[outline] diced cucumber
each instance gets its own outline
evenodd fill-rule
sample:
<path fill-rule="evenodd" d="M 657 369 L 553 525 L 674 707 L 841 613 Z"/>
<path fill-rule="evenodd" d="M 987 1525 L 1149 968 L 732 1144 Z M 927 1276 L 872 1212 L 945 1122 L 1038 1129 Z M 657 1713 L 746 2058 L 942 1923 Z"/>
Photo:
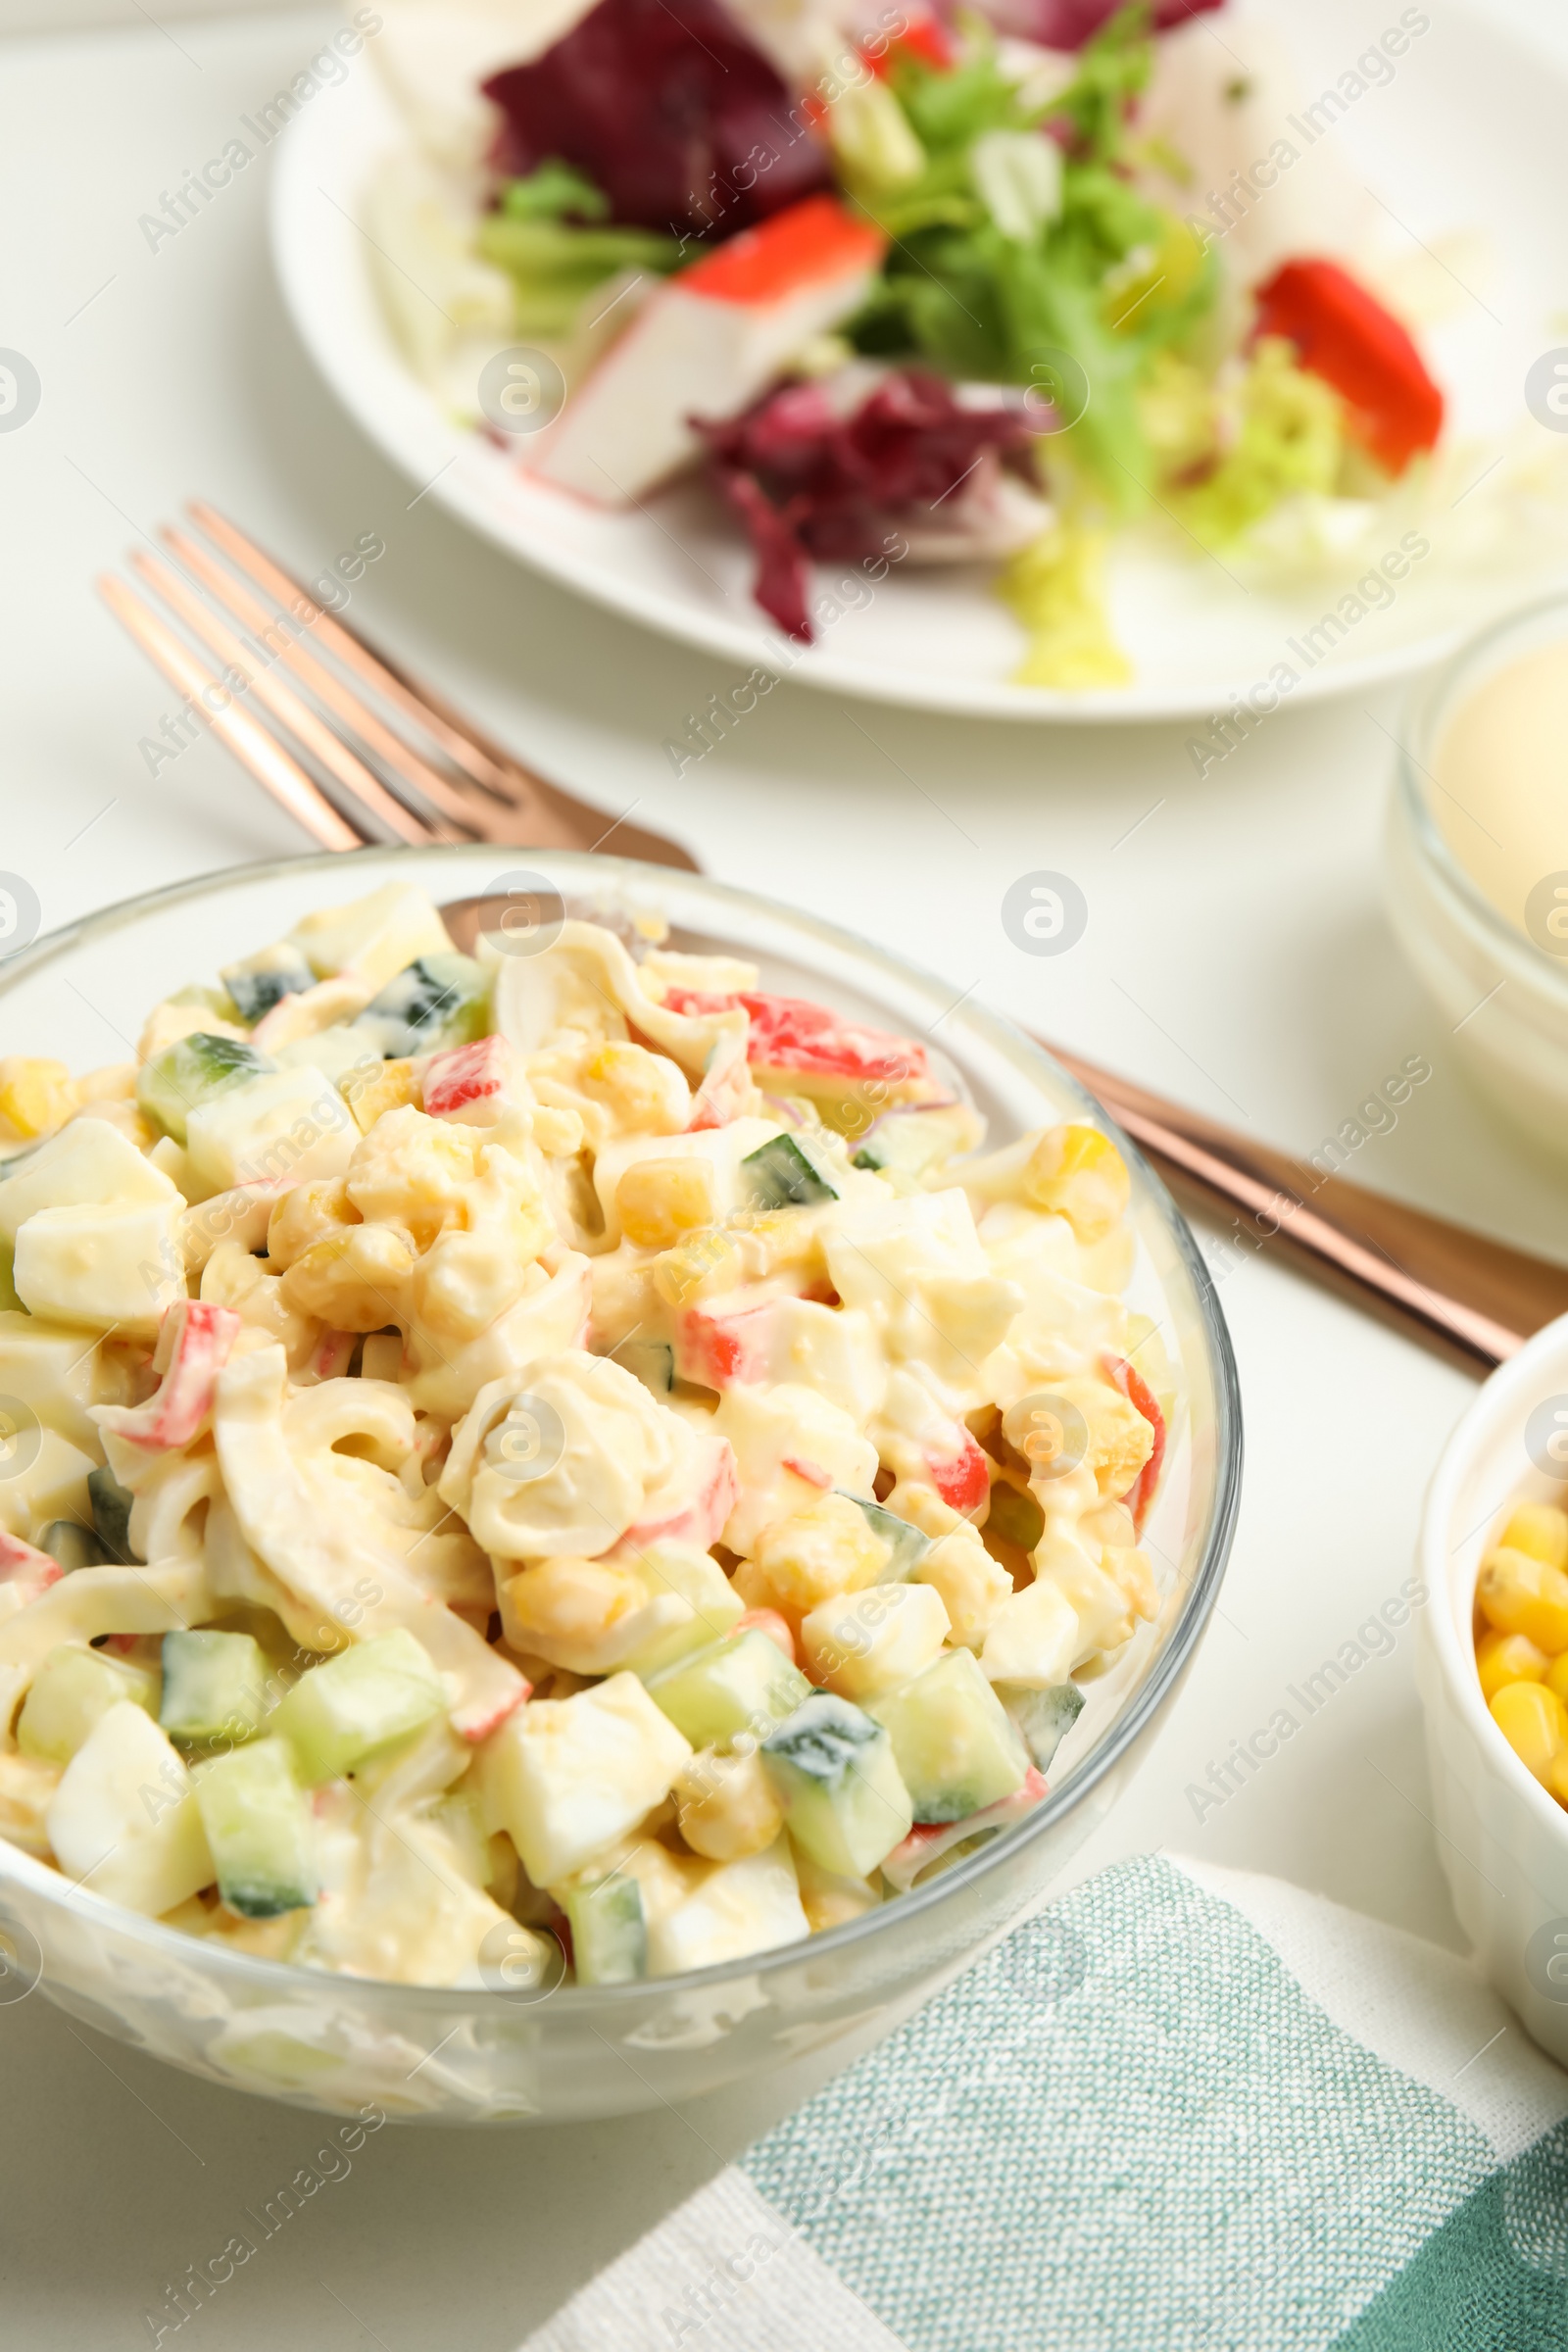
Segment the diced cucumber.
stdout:
<path fill-rule="evenodd" d="M 119 1483 L 107 1467 L 96 1467 L 87 1474 L 86 1484 L 96 1534 L 109 1559 L 123 1564 L 139 1563 L 139 1556 L 132 1551 L 129 1539 L 129 1520 L 135 1497 L 132 1493 Z"/>
<path fill-rule="evenodd" d="M 95 1531 L 74 1520 L 58 1518 L 47 1525 L 37 1539 L 37 1547 L 46 1552 L 68 1573 L 83 1568 L 104 1564 L 108 1555 Z"/>
<path fill-rule="evenodd" d="M 446 1694 L 437 1669 L 412 1634 L 401 1628 L 358 1644 L 306 1672 L 273 1711 L 272 1730 L 291 1744 L 300 1778 L 310 1787 L 343 1776 L 377 1750 L 409 1735 L 446 1709 Z"/>
<path fill-rule="evenodd" d="M 914 1679 L 868 1701 L 868 1711 L 887 1729 L 918 1823 L 942 1823 L 962 1819 L 1009 1794 L 1021 1786 L 1030 1768 L 1030 1755 L 971 1650 L 951 1648 Z"/>
<path fill-rule="evenodd" d="M 198 1766 L 193 1776 L 196 1801 L 215 1869 L 220 1895 L 229 1909 L 244 1918 L 267 1918 L 316 1903 L 318 1881 L 310 1802 L 295 1776 L 289 1745 L 279 1738 L 258 1740 Z"/>
<path fill-rule="evenodd" d="M 908 1582 L 932 1548 L 932 1540 L 920 1530 L 873 1499 L 858 1495 L 851 1495 L 872 1530 L 889 1547 L 889 1558 L 874 1581 L 880 1584 Z"/>
<path fill-rule="evenodd" d="M 225 1091 L 276 1067 L 276 1063 L 246 1042 L 196 1031 L 153 1055 L 141 1068 L 136 1083 L 136 1104 L 144 1115 L 183 1147 L 187 1142 L 189 1114 Z"/>
<path fill-rule="evenodd" d="M 631 1874 L 614 1873 L 590 1882 L 572 1881 L 556 1889 L 570 1928 L 573 1963 L 577 1981 L 584 1984 L 623 1983 L 641 1979 L 648 1974 L 648 1932 L 640 1882 Z"/>
<path fill-rule="evenodd" d="M 297 948 L 285 941 L 220 970 L 220 975 L 244 1024 L 253 1026 L 288 994 L 303 994 L 316 984 L 315 975 Z"/>
<path fill-rule="evenodd" d="M 984 1138 L 985 1120 L 966 1103 L 954 1103 L 923 1107 L 897 1107 L 886 1112 L 873 1123 L 852 1160 L 857 1169 L 897 1171 L 917 1181 L 955 1155 L 977 1150 Z"/>
<path fill-rule="evenodd" d="M 674 1384 L 674 1348 L 667 1343 L 635 1339 L 624 1342 L 611 1351 L 613 1360 L 621 1365 L 658 1396 L 670 1393 Z"/>
<path fill-rule="evenodd" d="M 1032 1553 L 1044 1531 L 1044 1512 L 1032 1493 L 999 1477 L 992 1486 L 989 1506 L 984 1523 L 986 1532 Z"/>
<path fill-rule="evenodd" d="M 907 1835 L 913 1820 L 912 1807 L 886 1729 L 855 1704 L 829 1691 L 815 1691 L 761 1745 L 762 1758 L 795 1843 L 825 1869 L 842 1877 L 862 1878 Z"/>
<path fill-rule="evenodd" d="M 745 1732 L 761 1740 L 810 1693 L 811 1685 L 766 1635 L 753 1627 L 725 1639 L 649 1681 L 649 1694 L 694 1747 L 728 1744 Z"/>
<path fill-rule="evenodd" d="M 109 1708 L 128 1700 L 155 1716 L 158 1706 L 158 1678 L 146 1668 L 82 1643 L 65 1642 L 49 1651 L 30 1686 L 17 1725 L 17 1744 L 23 1753 L 63 1765 L 69 1762 Z"/>
<path fill-rule="evenodd" d="M 750 1189 L 750 1205 L 764 1211 L 796 1205 L 812 1205 L 841 1197 L 817 1166 L 803 1142 L 794 1135 L 782 1134 L 770 1139 L 741 1161 L 742 1184 Z"/>
<path fill-rule="evenodd" d="M 177 1742 L 243 1741 L 254 1736 L 267 1712 L 267 1661 L 259 1643 L 248 1633 L 200 1630 L 172 1632 L 163 1638 L 163 1689 L 159 1719 L 165 1731 Z"/>
<path fill-rule="evenodd" d="M 384 1058 L 400 1058 L 431 1054 L 471 1042 L 487 1033 L 489 1013 L 489 979 L 477 962 L 469 957 L 454 953 L 423 956 L 399 972 L 356 1018 L 355 1027 L 371 1038 Z"/>
<path fill-rule="evenodd" d="M 1086 1701 L 1082 1690 L 1070 1682 L 1042 1688 L 1003 1682 L 993 1686 L 997 1695 L 1019 1730 L 1039 1771 L 1047 1771 L 1060 1743 L 1075 1723 Z"/>

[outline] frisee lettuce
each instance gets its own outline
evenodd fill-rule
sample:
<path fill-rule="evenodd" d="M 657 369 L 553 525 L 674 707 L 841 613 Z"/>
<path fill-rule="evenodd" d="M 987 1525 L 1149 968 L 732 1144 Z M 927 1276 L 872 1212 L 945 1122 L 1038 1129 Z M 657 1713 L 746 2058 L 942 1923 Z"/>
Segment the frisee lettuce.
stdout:
<path fill-rule="evenodd" d="M 584 174 L 553 158 L 526 176 L 506 182 L 497 209 L 482 219 L 475 243 L 481 258 L 504 270 L 514 284 L 514 331 L 548 338 L 569 334 L 588 296 L 615 275 L 633 270 L 667 275 L 682 258 L 677 240 L 639 228 L 602 225 L 610 209 L 607 197 Z"/>
<path fill-rule="evenodd" d="M 1214 306 L 1217 265 L 1179 220 L 1143 197 L 1128 179 L 1131 104 L 1151 72 L 1146 7 L 1125 9 L 1083 48 L 1073 81 L 1045 103 L 1028 103 L 1004 71 L 992 39 L 977 26 L 958 64 L 944 70 L 913 54 L 895 52 L 886 85 L 926 159 L 919 175 L 879 176 L 869 156 L 839 150 L 836 161 L 848 194 L 888 231 L 892 244 L 882 274 L 850 332 L 859 351 L 888 358 L 916 355 L 960 378 L 1048 386 L 1059 382 L 1064 352 L 1088 387 L 1082 415 L 1067 415 L 1054 449 L 1085 475 L 1113 514 L 1127 516 L 1143 506 L 1157 471 L 1140 415 L 1139 394 L 1158 354 L 1184 348 Z M 1053 137 L 1061 165 L 1028 176 L 1004 140 Z M 1032 193 L 1035 219 L 1022 217 Z"/>

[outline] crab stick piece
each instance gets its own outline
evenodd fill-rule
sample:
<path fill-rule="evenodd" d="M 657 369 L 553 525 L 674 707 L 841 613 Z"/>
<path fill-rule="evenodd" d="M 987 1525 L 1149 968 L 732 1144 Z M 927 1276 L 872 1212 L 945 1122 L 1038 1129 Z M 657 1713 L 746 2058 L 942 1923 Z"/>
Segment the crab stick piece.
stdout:
<path fill-rule="evenodd" d="M 530 470 L 593 503 L 614 507 L 630 504 L 695 455 L 699 442 L 689 418 L 730 416 L 749 405 L 799 348 L 859 307 L 886 246 L 884 234 L 825 194 L 798 203 L 726 242 L 654 291 L 628 329 L 529 451 Z"/>

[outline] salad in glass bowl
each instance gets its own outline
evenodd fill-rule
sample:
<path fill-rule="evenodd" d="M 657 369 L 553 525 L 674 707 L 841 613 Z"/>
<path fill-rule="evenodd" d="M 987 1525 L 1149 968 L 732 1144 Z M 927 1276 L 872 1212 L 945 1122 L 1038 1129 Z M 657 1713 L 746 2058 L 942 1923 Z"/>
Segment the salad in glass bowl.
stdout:
<path fill-rule="evenodd" d="M 1135 1262 L 1128 1167 L 1102 1130 L 1070 1117 L 985 1151 L 982 1119 L 922 1042 L 761 987 L 755 963 L 672 948 L 655 912 L 592 920 L 539 907 L 460 954 L 425 892 L 395 878 L 155 1004 L 132 1061 L 75 1077 L 58 1060 L 13 1054 L 0 1063 L 0 1387 L 10 1432 L 0 1486 L 0 1834 L 68 1883 L 217 1950 L 402 1985 L 620 1985 L 736 1962 L 854 1922 L 960 1864 L 1045 1799 L 1054 1756 L 1094 1683 L 1163 1604 L 1141 1536 L 1183 1403 L 1157 1325 L 1123 1302 Z"/>
<path fill-rule="evenodd" d="M 791 639 L 816 634 L 815 564 L 981 564 L 1023 629 L 1019 684 L 1092 693 L 1132 676 L 1106 603 L 1111 545 L 1140 531 L 1261 584 L 1353 569 L 1392 543 L 1426 553 L 1422 516 L 1454 505 L 1446 395 L 1408 323 L 1416 315 L 1367 225 L 1376 205 L 1349 164 L 1288 123 L 1298 95 L 1267 33 L 1250 24 L 1246 70 L 1200 7 L 997 0 L 986 14 L 858 0 L 828 8 L 755 0 L 603 0 L 591 6 L 451 8 L 392 0 L 373 52 L 410 135 L 379 158 L 362 206 L 381 299 L 408 359 L 452 413 L 491 434 L 532 480 L 598 511 L 629 513 L 675 481 L 700 479 L 754 551 L 756 602 Z M 1537 449 L 1487 482 L 1482 506 L 1541 492 Z M 1388 75 L 1431 23 L 1407 8 L 1375 55 Z"/>

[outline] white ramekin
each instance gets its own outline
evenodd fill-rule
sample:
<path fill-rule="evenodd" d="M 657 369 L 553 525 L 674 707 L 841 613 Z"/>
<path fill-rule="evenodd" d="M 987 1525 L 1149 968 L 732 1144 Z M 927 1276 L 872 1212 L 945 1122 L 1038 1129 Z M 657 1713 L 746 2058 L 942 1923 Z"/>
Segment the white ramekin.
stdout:
<path fill-rule="evenodd" d="M 1536 1407 L 1560 1396 L 1568 1413 L 1568 1314 L 1549 1324 L 1487 1381 L 1449 1439 L 1428 1491 L 1417 1560 L 1429 1601 L 1419 1614 L 1417 1664 L 1440 1854 L 1458 1916 L 1489 1981 L 1516 2011 L 1534 2039 L 1568 2065 L 1568 1814 L 1518 1759 L 1490 1716 L 1477 1675 L 1473 1638 L 1474 1594 L 1480 1563 L 1510 1508 L 1519 1501 L 1561 1500 L 1564 1481 L 1539 1468 L 1525 1448 L 1526 1424 Z"/>
<path fill-rule="evenodd" d="M 1474 639 L 1439 670 L 1418 696 L 1407 716 L 1397 774 L 1389 808 L 1385 850 L 1385 894 L 1390 920 L 1405 956 L 1449 1027 L 1470 1076 L 1508 1117 L 1557 1157 L 1568 1155 L 1568 959 L 1547 954 L 1493 905 L 1453 855 L 1433 815 L 1434 774 L 1442 736 L 1456 711 L 1494 672 L 1544 644 L 1568 639 L 1568 598 L 1556 597 L 1530 608 Z"/>

